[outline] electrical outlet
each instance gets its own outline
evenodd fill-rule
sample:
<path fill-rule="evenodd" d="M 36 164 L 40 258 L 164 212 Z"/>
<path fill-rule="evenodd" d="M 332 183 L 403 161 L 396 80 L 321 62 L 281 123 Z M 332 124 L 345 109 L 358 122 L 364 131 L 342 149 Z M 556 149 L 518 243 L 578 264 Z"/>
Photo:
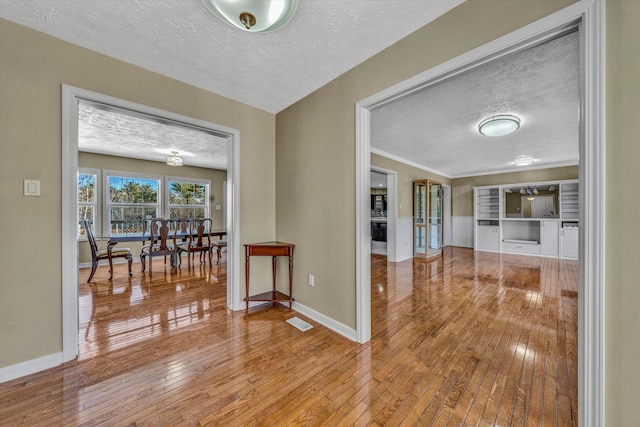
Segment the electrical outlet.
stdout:
<path fill-rule="evenodd" d="M 313 286 L 315 285 L 314 280 L 315 279 L 313 274 L 309 274 L 308 277 L 308 282 L 309 286 Z"/>

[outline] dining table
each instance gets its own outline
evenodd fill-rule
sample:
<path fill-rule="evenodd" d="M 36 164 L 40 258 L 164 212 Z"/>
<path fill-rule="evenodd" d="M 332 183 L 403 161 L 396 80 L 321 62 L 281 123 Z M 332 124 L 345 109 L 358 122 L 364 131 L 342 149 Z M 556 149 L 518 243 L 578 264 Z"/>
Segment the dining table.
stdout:
<path fill-rule="evenodd" d="M 113 271 L 112 258 L 112 253 L 113 249 L 118 243 L 129 242 L 141 242 L 143 243 L 151 240 L 150 233 L 124 233 L 122 234 L 114 235 L 103 237 L 108 239 L 107 246 L 107 251 L 110 269 Z M 213 237 L 217 237 L 221 239 L 227 234 L 227 229 L 213 229 L 205 233 Z M 189 233 L 180 232 L 176 234 L 176 241 L 183 241 L 189 238 Z M 171 265 L 175 267 L 176 263 L 172 256 Z M 191 237 L 197 237 L 197 233 L 193 233 Z M 174 236 L 170 236 L 172 240 Z"/>

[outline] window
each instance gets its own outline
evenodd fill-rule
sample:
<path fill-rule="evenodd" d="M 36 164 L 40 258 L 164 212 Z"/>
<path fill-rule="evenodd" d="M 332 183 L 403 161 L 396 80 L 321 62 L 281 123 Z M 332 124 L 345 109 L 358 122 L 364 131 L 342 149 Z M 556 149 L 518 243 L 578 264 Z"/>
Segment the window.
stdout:
<path fill-rule="evenodd" d="M 98 199 L 99 201 L 98 186 L 98 182 L 99 170 L 85 169 L 80 168 L 78 172 L 78 233 L 78 237 L 82 238 L 86 238 L 86 234 L 83 221 L 88 220 L 92 222 L 94 229 L 99 222 Z"/>
<path fill-rule="evenodd" d="M 160 184 L 163 177 L 157 176 L 133 174 L 128 173 L 107 171 L 105 181 L 106 196 L 105 200 L 106 204 L 105 209 L 105 224 L 110 235 L 143 232 L 143 220 L 147 218 L 153 218 L 161 216 L 160 203 Z"/>
<path fill-rule="evenodd" d="M 210 181 L 184 178 L 171 177 L 167 177 L 167 199 L 169 218 L 204 218 L 209 217 L 209 195 Z"/>

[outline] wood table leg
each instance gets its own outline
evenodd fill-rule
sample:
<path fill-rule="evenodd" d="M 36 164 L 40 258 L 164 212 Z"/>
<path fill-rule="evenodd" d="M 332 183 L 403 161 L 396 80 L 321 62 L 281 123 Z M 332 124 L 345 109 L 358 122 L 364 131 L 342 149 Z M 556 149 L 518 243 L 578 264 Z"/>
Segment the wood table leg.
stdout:
<path fill-rule="evenodd" d="M 274 297 L 277 289 L 276 281 L 277 270 L 277 257 L 273 255 L 272 260 L 272 273 L 273 291 Z M 274 301 L 272 306 L 276 307 L 277 303 Z"/>
<path fill-rule="evenodd" d="M 246 302 L 246 310 L 248 313 L 249 307 L 249 291 L 250 269 L 250 258 L 248 250 L 246 252 L 245 268 L 246 290 L 245 300 Z"/>
<path fill-rule="evenodd" d="M 293 256 L 292 251 L 289 256 L 289 298 L 292 299 L 292 289 L 293 269 Z M 290 306 L 289 309 L 292 310 L 292 302 L 294 302 L 290 300 L 289 302 Z"/>

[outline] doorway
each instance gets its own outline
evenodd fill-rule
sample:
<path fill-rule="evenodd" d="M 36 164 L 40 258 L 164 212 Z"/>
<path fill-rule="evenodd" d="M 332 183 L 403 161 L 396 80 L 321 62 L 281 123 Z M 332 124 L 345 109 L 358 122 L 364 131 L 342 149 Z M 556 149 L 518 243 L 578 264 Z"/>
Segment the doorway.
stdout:
<path fill-rule="evenodd" d="M 235 309 L 241 308 L 239 276 L 240 267 L 239 256 L 239 200 L 238 196 L 239 168 L 239 131 L 212 123 L 142 105 L 63 84 L 62 91 L 63 107 L 62 146 L 63 150 L 62 161 L 62 229 L 63 243 L 62 275 L 63 283 L 62 296 L 63 318 L 63 361 L 73 360 L 78 355 L 78 266 L 77 217 L 78 208 L 77 195 L 78 143 L 78 108 L 79 100 L 86 100 L 152 116 L 210 131 L 225 136 L 227 141 L 227 155 L 226 194 L 229 202 L 225 206 L 225 219 L 227 227 L 228 241 L 227 289 L 226 304 L 228 308 Z"/>
<path fill-rule="evenodd" d="M 162 335 L 178 329 L 182 331 L 210 318 L 226 297 L 226 256 L 218 260 L 218 252 L 214 250 L 218 238 L 224 239 L 224 187 L 227 171 L 227 136 L 166 119 L 81 99 L 78 103 L 79 153 L 79 236 L 79 360 L 95 357 L 100 354 L 132 346 L 137 347 L 149 339 L 163 339 Z M 171 229 L 180 233 L 191 229 L 197 218 L 205 232 L 199 240 L 172 239 L 173 231 L 169 232 L 167 243 L 171 247 L 190 249 L 186 260 L 180 248 L 171 263 L 152 262 L 153 258 L 143 253 L 143 248 L 148 247 L 151 218 L 166 218 L 183 226 Z M 112 247 L 114 252 L 122 256 L 114 258 L 114 272 L 109 274 L 106 260 L 94 265 L 92 259 L 105 253 L 99 250 L 106 247 L 107 239 L 126 239 Z M 123 271 L 125 256 L 132 259 L 133 265 L 128 272 Z M 89 234 L 96 237 L 89 246 Z"/>
<path fill-rule="evenodd" d="M 583 190 L 580 207 L 582 225 L 580 229 L 580 250 L 579 317 L 578 321 L 579 341 L 578 353 L 579 365 L 579 416 L 584 425 L 599 425 L 602 416 L 603 400 L 603 306 L 601 297 L 603 282 L 603 208 L 604 204 L 603 143 L 604 104 L 603 99 L 603 68 L 604 36 L 602 30 L 604 7 L 601 1 L 578 3 L 458 57 L 361 101 L 356 104 L 356 203 L 366 205 L 367 180 L 366 175 L 370 168 L 371 110 L 395 99 L 402 97 L 506 55 L 521 51 L 549 39 L 571 28 L 578 28 L 581 46 L 580 65 L 581 81 L 580 94 L 582 111 L 579 128 L 580 138 L 580 185 Z M 357 296 L 356 333 L 358 342 L 367 342 L 371 336 L 370 254 L 366 237 L 368 221 L 362 210 L 356 210 L 356 292 Z"/>

